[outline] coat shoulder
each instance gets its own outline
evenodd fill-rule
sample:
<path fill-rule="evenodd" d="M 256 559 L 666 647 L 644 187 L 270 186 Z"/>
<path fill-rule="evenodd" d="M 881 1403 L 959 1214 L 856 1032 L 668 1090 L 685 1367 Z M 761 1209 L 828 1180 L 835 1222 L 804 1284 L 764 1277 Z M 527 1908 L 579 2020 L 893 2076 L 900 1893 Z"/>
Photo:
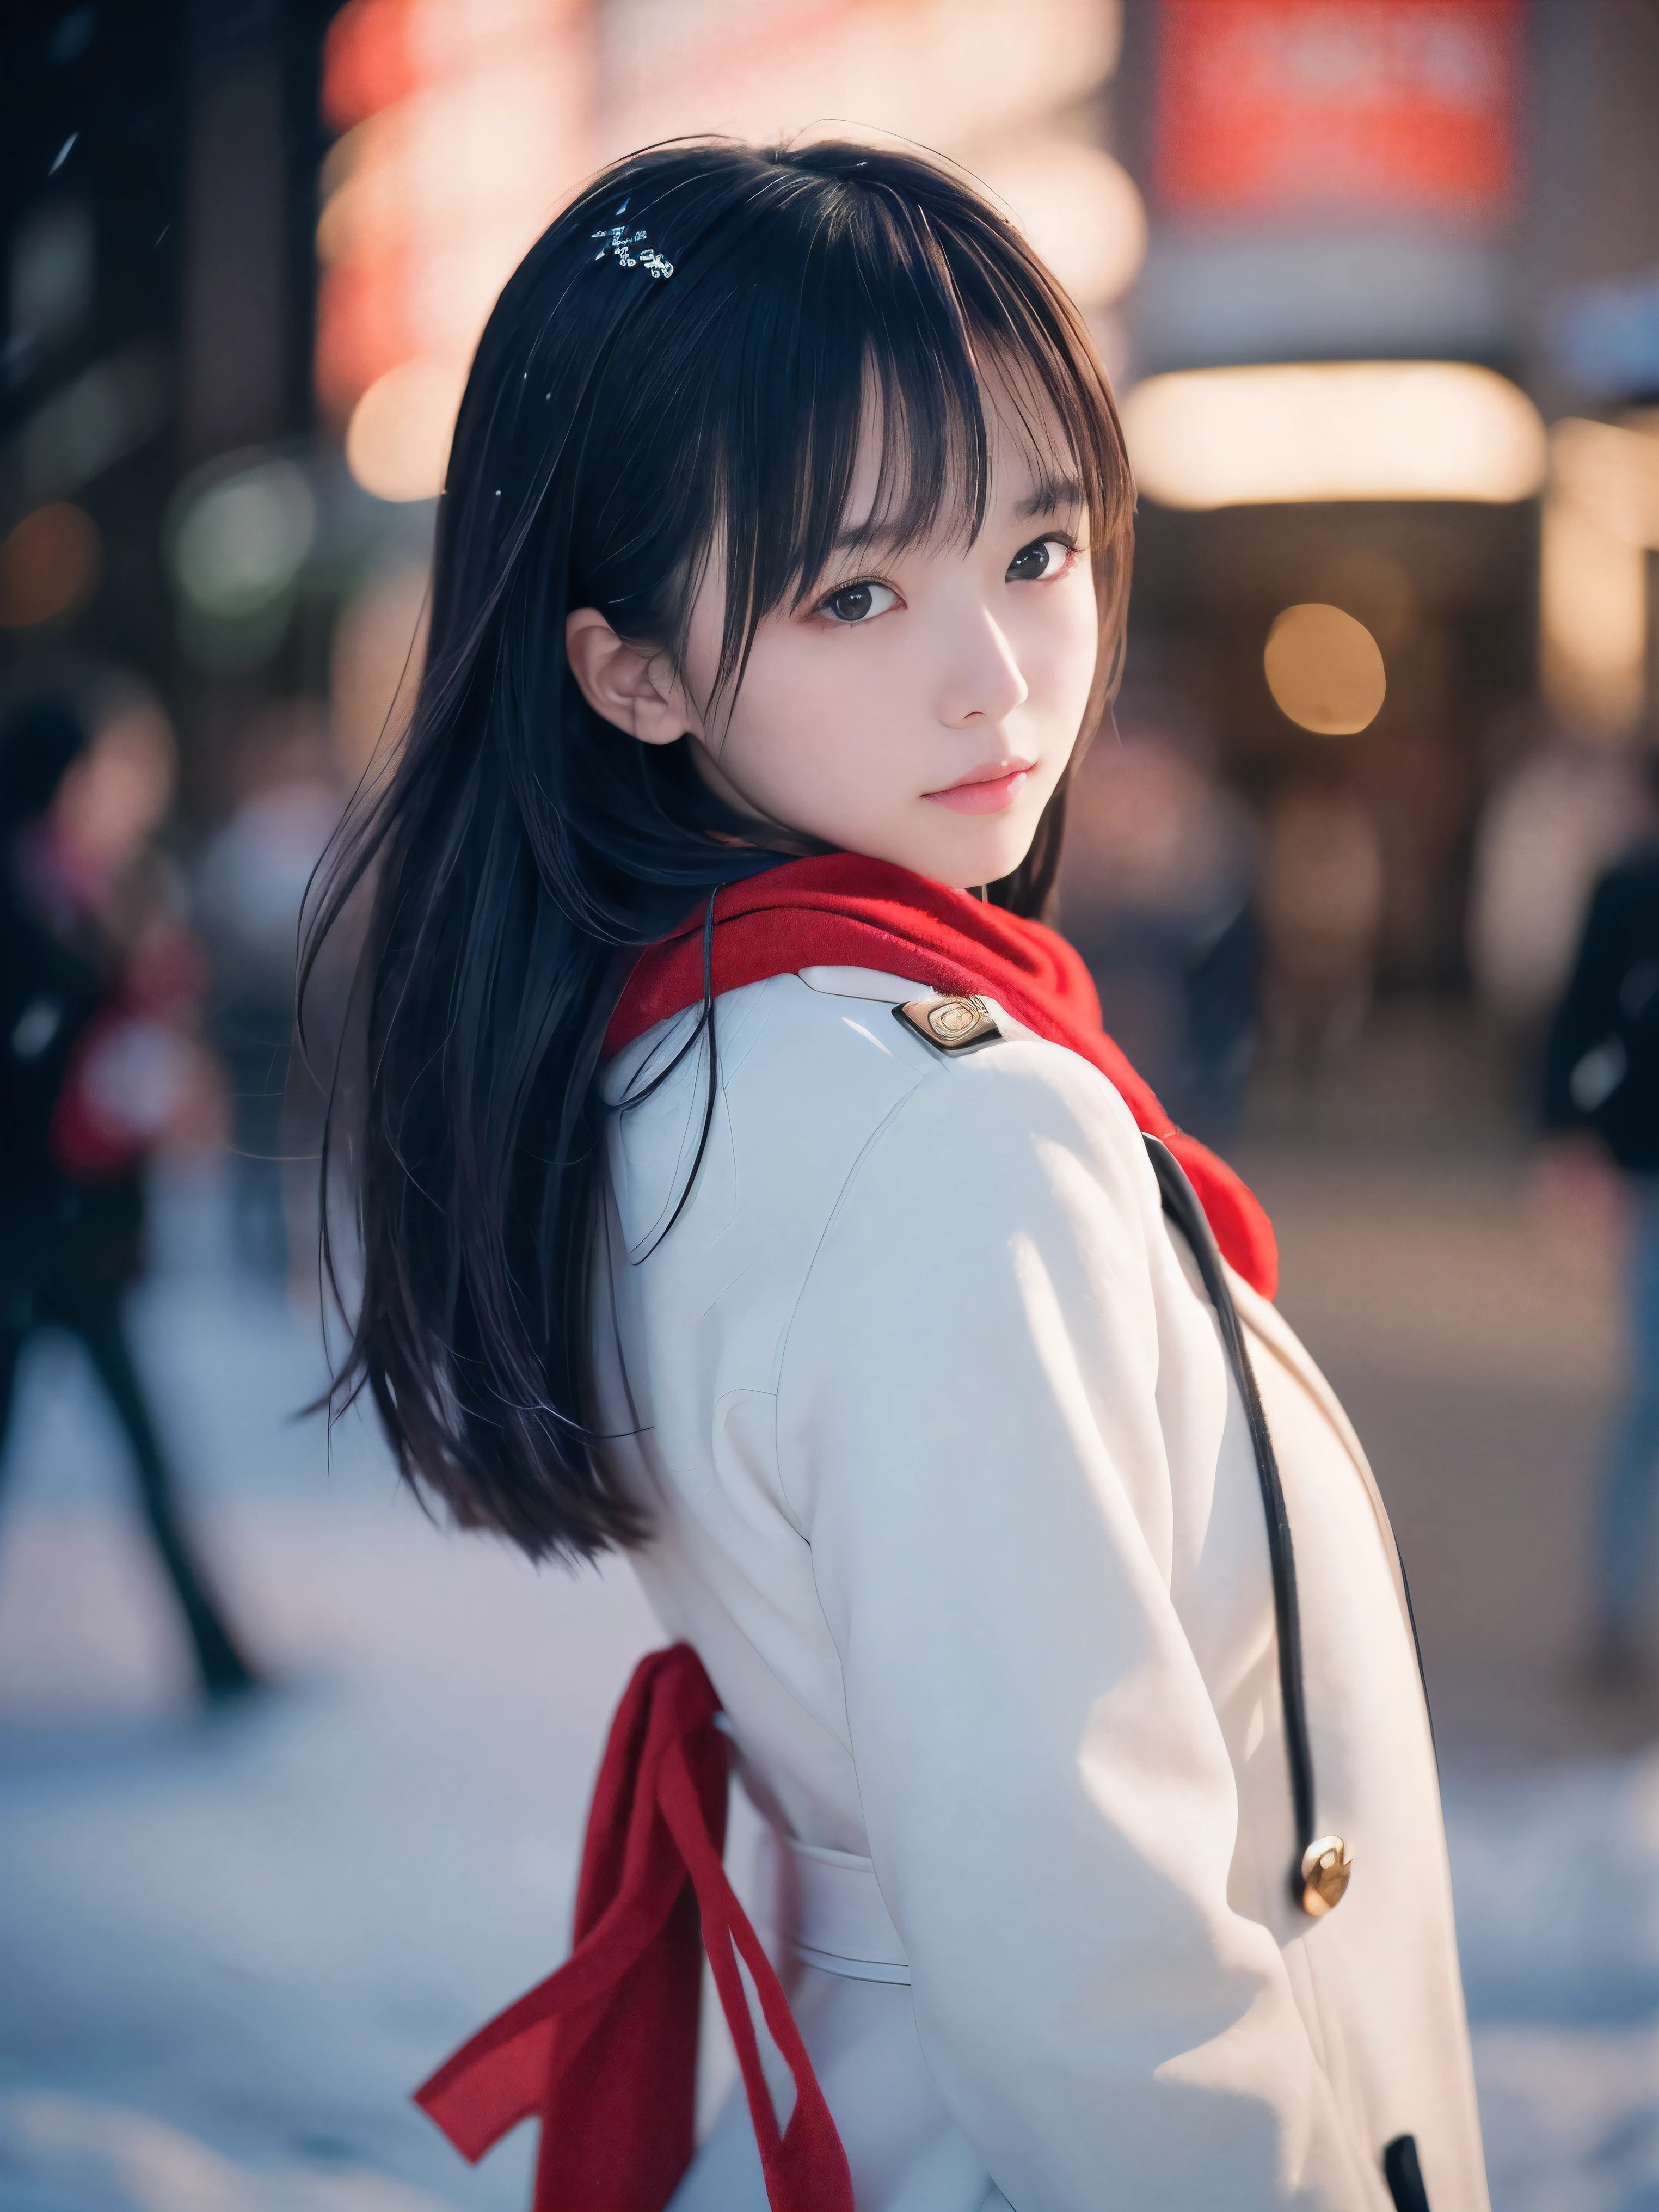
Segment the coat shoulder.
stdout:
<path fill-rule="evenodd" d="M 809 1123 L 854 1097 L 866 1109 L 870 1134 L 902 1105 L 906 1123 L 927 1123 L 953 1152 L 960 1146 L 981 1159 L 1002 1140 L 1053 1138 L 1083 1149 L 1142 1150 L 1139 1131 L 1119 1093 L 1099 1071 L 1073 1052 L 1034 1035 L 991 998 L 940 994 L 922 984 L 868 971 L 812 969 L 755 987 L 771 994 L 772 1016 L 745 1059 L 744 1079 L 757 1091 L 782 1097 Z"/>
<path fill-rule="evenodd" d="M 1082 1158 L 1145 1168 L 1139 1133 L 1117 1091 L 1090 1062 L 1024 1030 L 992 1000 L 951 1000 L 916 980 L 860 969 L 819 969 L 775 976 L 720 996 L 715 1002 L 716 1109 L 691 1212 L 706 1226 L 760 1209 L 780 1231 L 787 1220 L 825 1222 L 867 1152 L 902 1122 L 908 1156 L 934 1162 L 933 1176 L 968 1176 L 994 1182 L 996 1159 L 1010 1148 L 1059 1147 Z M 690 1009 L 628 1047 L 605 1072 L 604 1093 L 614 1113 L 613 1164 L 632 1238 L 661 1214 L 675 1178 L 688 1170 L 708 1098 L 707 1046 Z M 942 1006 L 961 1019 L 942 1042 L 927 1036 L 927 1013 Z M 950 1041 L 963 1030 L 979 1030 L 965 1050 Z"/>

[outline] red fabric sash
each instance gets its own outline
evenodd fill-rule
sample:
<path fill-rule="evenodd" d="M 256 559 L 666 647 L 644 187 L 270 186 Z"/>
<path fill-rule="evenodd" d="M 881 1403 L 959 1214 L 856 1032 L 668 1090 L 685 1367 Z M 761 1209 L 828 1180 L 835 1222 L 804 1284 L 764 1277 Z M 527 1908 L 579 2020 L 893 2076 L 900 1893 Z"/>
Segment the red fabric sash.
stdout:
<path fill-rule="evenodd" d="M 1193 1183 L 1224 1255 L 1242 1277 L 1266 1297 L 1277 1291 L 1278 1255 L 1271 1222 L 1258 1200 L 1232 1170 L 1196 1140 L 1176 1130 L 1153 1093 L 1103 1029 L 1097 994 L 1083 959 L 1057 933 L 888 864 L 848 854 L 793 861 L 720 890 L 716 904 L 713 972 L 717 994 L 811 965 L 857 966 L 918 980 L 943 993 L 988 995 L 1036 1035 L 1072 1049 L 1101 1070 L 1121 1096 L 1141 1130 L 1168 1144 Z M 702 1000 L 702 913 L 701 908 L 674 933 L 643 951 L 628 981 L 604 1042 L 607 1054 L 619 1050 L 655 1024 Z"/>
<path fill-rule="evenodd" d="M 773 2212 L 854 2212 L 845 2153 L 778 1980 L 721 1865 L 727 1801 L 726 1744 L 714 1725 L 719 1701 L 694 1650 L 682 1644 L 641 1662 L 612 1724 L 589 1816 L 576 1904 L 573 1954 L 564 1966 L 483 2028 L 416 2093 L 416 2100 L 471 2162 L 526 2118 L 538 2117 L 543 2127 L 532 2212 L 662 2212 L 693 2156 L 701 1960 L 705 1946 L 738 2057 Z M 780 2132 L 738 1966 L 739 1956 L 750 1976 L 769 2033 L 793 2073 L 797 2098 L 787 2127 Z"/>

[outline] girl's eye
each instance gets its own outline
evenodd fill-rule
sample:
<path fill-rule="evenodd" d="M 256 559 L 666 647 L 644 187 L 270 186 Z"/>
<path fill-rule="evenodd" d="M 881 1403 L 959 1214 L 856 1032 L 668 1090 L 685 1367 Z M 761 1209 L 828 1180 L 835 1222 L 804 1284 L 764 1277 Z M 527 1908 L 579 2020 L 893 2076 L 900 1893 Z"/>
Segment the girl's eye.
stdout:
<path fill-rule="evenodd" d="M 1009 580 L 1032 581 L 1056 575 L 1065 566 L 1075 550 L 1066 539 L 1051 537 L 1035 542 L 1023 549 L 1015 556 L 1007 570 Z"/>
<path fill-rule="evenodd" d="M 890 586 L 876 581 L 864 581 L 845 586 L 820 602 L 817 611 L 840 625 L 853 625 L 868 622 L 898 604 L 898 595 Z"/>

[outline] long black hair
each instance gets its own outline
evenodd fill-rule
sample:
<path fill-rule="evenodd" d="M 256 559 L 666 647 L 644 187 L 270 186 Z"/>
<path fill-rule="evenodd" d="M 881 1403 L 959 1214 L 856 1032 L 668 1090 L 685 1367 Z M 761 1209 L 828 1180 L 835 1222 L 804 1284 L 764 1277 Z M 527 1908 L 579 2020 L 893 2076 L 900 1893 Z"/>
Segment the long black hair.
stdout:
<path fill-rule="evenodd" d="M 920 538 L 949 504 L 976 531 L 988 495 L 984 377 L 995 369 L 1036 440 L 1056 441 L 1085 489 L 1104 644 L 1090 724 L 1104 710 L 1121 635 L 1133 493 L 1105 376 L 1079 314 L 1015 229 L 958 177 L 919 157 L 842 142 L 764 151 L 728 142 L 693 142 L 647 151 L 610 167 L 550 225 L 506 287 L 482 337 L 461 405 L 437 523 L 428 647 L 413 713 L 388 777 L 342 832 L 308 933 L 301 985 L 362 884 L 372 908 L 355 988 L 354 1077 L 337 1081 L 323 1170 L 343 1151 L 361 1235 L 362 1285 L 333 1401 L 370 1391 L 404 1474 L 467 1524 L 499 1529 L 532 1554 L 588 1555 L 643 1533 L 588 1423 L 590 1289 L 604 1126 L 595 1080 L 604 1034 L 634 956 L 728 884 L 806 848 L 781 832 L 769 850 L 710 793 L 679 744 L 647 746 L 609 725 L 584 702 L 565 660 L 567 612 L 596 607 L 623 637 L 678 654 L 708 561 L 724 560 L 726 615 L 717 696 L 737 685 L 758 622 L 809 595 L 842 531 L 863 426 L 881 422 L 884 522 Z M 990 893 L 1016 912 L 1039 911 L 1058 867 L 1063 787 L 1020 868 Z"/>

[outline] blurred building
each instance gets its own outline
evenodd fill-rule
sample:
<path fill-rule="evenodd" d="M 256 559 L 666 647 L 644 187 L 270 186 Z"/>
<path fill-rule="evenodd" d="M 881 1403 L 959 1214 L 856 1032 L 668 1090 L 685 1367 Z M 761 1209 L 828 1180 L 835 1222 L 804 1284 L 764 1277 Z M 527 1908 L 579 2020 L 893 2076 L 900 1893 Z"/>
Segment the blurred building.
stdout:
<path fill-rule="evenodd" d="M 962 161 L 996 191 L 1079 298 L 1117 378 L 1143 495 L 1129 675 L 1205 735 L 1221 775 L 1264 814 L 1297 784 L 1340 781 L 1371 818 L 1383 864 L 1378 963 L 1384 987 L 1456 984 L 1465 974 L 1469 869 L 1486 795 L 1538 743 L 1619 752 L 1656 735 L 1653 562 L 1659 516 L 1659 14 L 1631 0 L 252 0 L 232 9 L 171 0 L 140 10 L 26 0 L 0 31 L 6 325 L 0 406 L 0 673 L 91 656 L 135 665 L 166 692 L 184 739 L 187 808 L 204 832 L 236 803 L 264 714 L 286 701 L 327 702 L 342 775 L 355 777 L 410 695 L 434 495 L 467 359 L 500 283 L 564 197 L 602 160 L 683 131 L 894 132 Z"/>
<path fill-rule="evenodd" d="M 1138 271 L 1146 237 L 1139 194 L 1107 149 L 1101 95 L 1115 67 L 1121 28 L 1117 0 L 854 0 L 831 10 L 811 0 L 349 0 L 329 26 L 323 64 L 323 109 L 338 136 L 323 169 L 317 380 L 325 414 L 343 430 L 354 474 L 391 500 L 429 496 L 440 479 L 449 429 L 473 344 L 501 284 L 563 199 L 596 166 L 640 146 L 690 132 L 722 132 L 764 142 L 805 132 L 899 135 L 969 164 L 1025 222 L 1084 307 L 1102 321 Z"/>
<path fill-rule="evenodd" d="M 1310 781 L 1339 779 L 1372 816 L 1383 854 L 1381 974 L 1395 985 L 1440 987 L 1463 978 L 1469 859 L 1488 790 L 1535 744 L 1607 752 L 1656 740 L 1651 554 L 1659 530 L 1659 15 L 1604 0 L 1133 0 L 1115 108 L 1121 155 L 1146 193 L 1151 235 L 1144 274 L 1129 302 L 1126 422 L 1143 495 L 1130 665 L 1185 696 L 1214 733 L 1232 776 L 1265 809 Z M 1310 605 L 1352 617 L 1347 635 L 1305 626 Z"/>
<path fill-rule="evenodd" d="M 188 487 L 307 441 L 312 422 L 313 200 L 322 137 L 316 101 L 317 47 L 329 9 L 294 0 L 253 0 L 233 9 L 172 0 L 140 9 L 26 3 L 7 12 L 0 62 L 0 162 L 4 162 L 4 370 L 0 380 L 0 674 L 112 663 L 141 672 L 169 697 L 185 738 L 186 805 L 198 817 L 218 811 L 234 778 L 225 774 L 240 724 L 264 701 L 307 686 L 302 625 L 270 617 L 273 550 L 261 520 L 204 553 L 190 543 Z M 185 588 L 193 562 L 246 608 L 262 598 L 263 628 L 228 651 Z M 291 595 L 293 563 L 274 596 Z"/>

